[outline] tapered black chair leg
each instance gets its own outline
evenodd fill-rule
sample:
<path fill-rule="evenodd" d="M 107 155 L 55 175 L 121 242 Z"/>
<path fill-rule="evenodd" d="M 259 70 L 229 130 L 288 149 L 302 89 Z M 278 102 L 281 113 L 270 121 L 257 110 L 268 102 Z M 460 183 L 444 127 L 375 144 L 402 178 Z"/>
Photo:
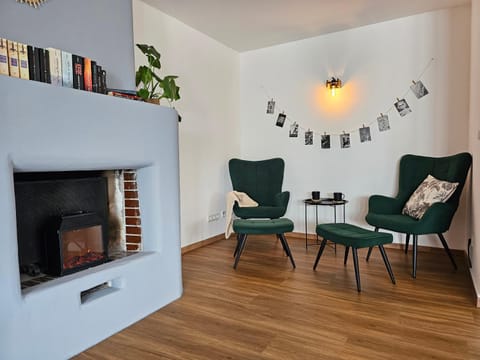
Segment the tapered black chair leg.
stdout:
<path fill-rule="evenodd" d="M 237 265 L 245 247 L 247 239 L 247 235 L 245 234 L 241 234 L 240 237 L 240 243 L 239 248 L 237 252 L 233 268 L 236 269 L 237 267 Z"/>
<path fill-rule="evenodd" d="M 344 265 L 346 265 L 348 257 L 349 249 L 351 247 L 347 246 L 345 248 L 344 261 Z"/>
<path fill-rule="evenodd" d="M 352 252 L 354 264 L 356 281 L 357 287 L 357 291 L 360 292 L 361 292 L 361 288 L 360 277 L 358 259 L 357 248 L 353 247 L 352 248 Z"/>
<path fill-rule="evenodd" d="M 405 250 L 405 254 L 407 254 L 409 245 L 410 235 L 411 234 L 406 234 L 406 239 L 405 248 L 404 252 Z"/>
<path fill-rule="evenodd" d="M 417 234 L 413 234 L 413 266 L 412 277 L 415 278 L 416 278 L 417 263 L 417 256 L 418 240 L 418 236 Z"/>
<path fill-rule="evenodd" d="M 383 245 L 379 245 L 379 248 L 383 259 L 387 270 L 389 274 L 391 280 L 394 285 L 396 283 L 395 279 L 390 263 Z"/>
<path fill-rule="evenodd" d="M 276 234 L 277 238 L 281 243 L 286 256 L 289 256 L 289 254 L 281 237 L 281 234 Z"/>
<path fill-rule="evenodd" d="M 313 270 L 316 270 L 317 265 L 323 252 L 327 242 L 327 239 L 324 238 L 322 242 L 318 252 L 317 255 L 313 268 Z"/>
<path fill-rule="evenodd" d="M 372 252 L 373 248 L 374 247 L 369 247 L 369 249 L 366 257 L 366 261 L 368 262 Z M 377 227 L 375 227 L 374 230 L 376 232 L 378 232 L 379 228 Z"/>
<path fill-rule="evenodd" d="M 451 262 L 454 267 L 455 270 L 457 270 L 457 266 L 452 254 L 444 237 L 443 234 L 439 233 L 438 234 L 438 235 L 441 241 L 443 246 L 449 257 Z"/>
<path fill-rule="evenodd" d="M 241 234 L 237 234 L 237 244 L 233 255 L 234 259 L 239 249 L 241 241 L 240 242 L 240 238 Z"/>
<path fill-rule="evenodd" d="M 289 257 L 293 268 L 296 268 L 296 265 L 294 259 L 287 241 L 284 234 L 279 234 L 279 238 L 283 245 L 288 257 Z"/>

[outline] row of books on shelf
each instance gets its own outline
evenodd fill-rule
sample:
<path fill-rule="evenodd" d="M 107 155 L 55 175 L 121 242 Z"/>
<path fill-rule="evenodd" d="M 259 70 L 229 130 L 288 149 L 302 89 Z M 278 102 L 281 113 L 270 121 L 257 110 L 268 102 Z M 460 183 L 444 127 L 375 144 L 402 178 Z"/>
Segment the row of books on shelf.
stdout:
<path fill-rule="evenodd" d="M 24 79 L 37 81 L 59 86 L 67 87 L 104 94 L 108 93 L 106 77 L 106 71 L 92 59 L 73 54 L 68 52 L 53 48 L 42 48 L 20 43 L 2 38 L 0 38 L 0 74 Z"/>

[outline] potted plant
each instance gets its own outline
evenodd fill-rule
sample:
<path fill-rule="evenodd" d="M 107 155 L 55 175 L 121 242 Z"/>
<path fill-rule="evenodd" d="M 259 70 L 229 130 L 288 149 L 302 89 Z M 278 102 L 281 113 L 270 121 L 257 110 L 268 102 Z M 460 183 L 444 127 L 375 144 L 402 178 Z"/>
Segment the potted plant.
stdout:
<path fill-rule="evenodd" d="M 180 88 L 177 86 L 175 80 L 179 77 L 172 75 L 165 76 L 163 79 L 155 72 L 161 68 L 160 58 L 160 54 L 153 46 L 144 44 L 135 44 L 147 58 L 148 65 L 141 65 L 136 72 L 136 77 L 137 95 L 145 101 L 158 104 L 162 98 L 168 99 L 169 103 L 180 99 L 179 90 Z"/>

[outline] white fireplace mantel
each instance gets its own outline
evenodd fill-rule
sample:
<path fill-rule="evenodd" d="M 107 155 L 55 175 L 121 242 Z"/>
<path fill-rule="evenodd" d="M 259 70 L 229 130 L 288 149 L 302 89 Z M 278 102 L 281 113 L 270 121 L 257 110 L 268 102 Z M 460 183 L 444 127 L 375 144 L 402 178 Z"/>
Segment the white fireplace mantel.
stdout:
<path fill-rule="evenodd" d="M 106 338 L 180 297 L 182 292 L 179 207 L 178 125 L 176 112 L 169 108 L 35 82 L 0 76 L 0 245 L 0 359 L 66 359 Z M 16 220 L 13 172 L 125 169 L 136 169 L 142 222 L 143 252 L 39 285 L 22 292 L 20 286 L 16 231 Z M 111 285 L 108 291 L 100 292 L 87 301 L 80 302 L 80 292 L 108 281 Z"/>

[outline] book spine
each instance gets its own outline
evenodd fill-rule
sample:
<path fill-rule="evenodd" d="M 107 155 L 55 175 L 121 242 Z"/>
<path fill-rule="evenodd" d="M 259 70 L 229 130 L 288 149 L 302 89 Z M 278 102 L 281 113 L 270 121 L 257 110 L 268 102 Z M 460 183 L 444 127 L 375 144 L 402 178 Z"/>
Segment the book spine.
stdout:
<path fill-rule="evenodd" d="M 29 65 L 28 56 L 27 45 L 25 44 L 18 43 L 19 64 L 20 70 L 20 78 L 27 80 L 31 79 L 30 78 L 29 71 Z"/>
<path fill-rule="evenodd" d="M 3 75 L 9 75 L 8 56 L 7 44 L 7 40 L 2 38 L 0 38 L 0 74 Z"/>
<path fill-rule="evenodd" d="M 89 58 L 84 58 L 84 90 L 87 91 L 92 91 L 92 68 L 91 59 Z"/>
<path fill-rule="evenodd" d="M 91 71 L 92 87 L 92 91 L 96 93 L 98 93 L 98 79 L 97 66 L 96 62 L 92 60 L 91 63 Z"/>
<path fill-rule="evenodd" d="M 68 52 L 63 51 L 61 52 L 62 58 L 62 86 L 72 88 L 73 86 L 73 69 L 72 58 L 72 54 Z"/>
<path fill-rule="evenodd" d="M 102 94 L 104 93 L 102 81 L 102 75 L 101 77 L 102 67 L 99 65 L 97 65 L 97 76 L 98 92 Z"/>
<path fill-rule="evenodd" d="M 27 52 L 29 67 L 29 76 L 30 80 L 40 81 L 39 65 L 39 61 L 36 50 L 33 46 L 28 45 L 27 48 Z"/>
<path fill-rule="evenodd" d="M 18 52 L 17 43 L 9 40 L 7 40 L 8 54 L 8 58 L 9 70 L 10 76 L 19 78 L 20 76 L 20 70 L 19 65 Z"/>
<path fill-rule="evenodd" d="M 76 55 L 72 55 L 73 73 L 73 88 L 81 90 L 84 90 L 84 83 L 83 58 L 80 56 Z"/>
<path fill-rule="evenodd" d="M 38 61 L 39 79 L 40 82 L 45 82 L 45 72 L 44 70 L 45 66 L 45 62 L 44 49 L 42 48 L 35 48 L 35 53 L 36 51 Z"/>
<path fill-rule="evenodd" d="M 102 68 L 101 74 L 101 78 L 104 94 L 107 94 L 107 75 L 106 70 L 103 70 Z"/>
<path fill-rule="evenodd" d="M 57 49 L 53 48 L 46 48 L 49 52 L 49 65 L 51 77 L 51 84 L 55 85 L 56 86 L 62 86 L 62 64 L 61 51 Z"/>

